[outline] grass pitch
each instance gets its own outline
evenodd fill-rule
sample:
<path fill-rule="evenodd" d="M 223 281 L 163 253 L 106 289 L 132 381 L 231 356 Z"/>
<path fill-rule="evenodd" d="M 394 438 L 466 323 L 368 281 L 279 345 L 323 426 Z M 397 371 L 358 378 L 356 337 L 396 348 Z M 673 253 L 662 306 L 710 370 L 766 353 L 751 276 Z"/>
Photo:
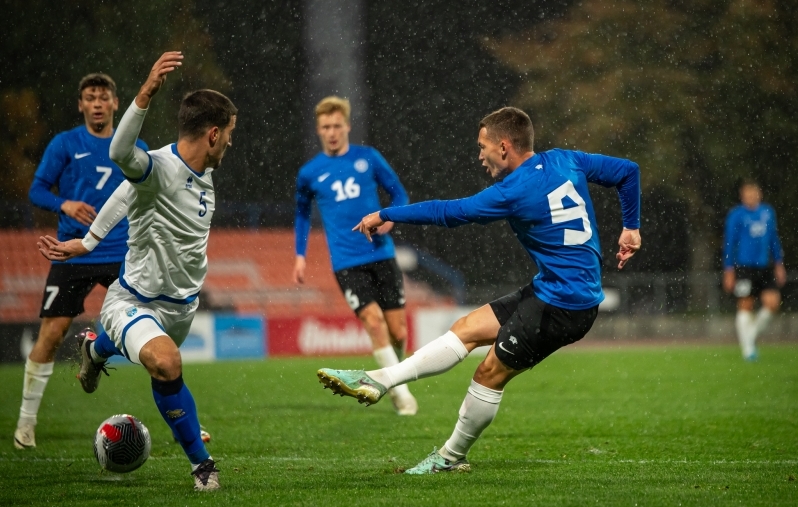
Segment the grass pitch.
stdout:
<path fill-rule="evenodd" d="M 84 395 L 75 377 L 75 365 L 58 364 L 49 384 L 39 416 L 36 450 L 18 451 L 13 448 L 13 435 L 21 393 L 22 366 L 0 366 L 0 505 L 248 505 L 389 505 L 480 505 L 797 505 L 798 493 L 798 345 L 763 346 L 759 363 L 743 363 L 735 346 L 565 349 L 509 384 L 496 419 L 469 455 L 473 470 L 469 475 L 404 476 L 399 471 L 413 466 L 448 438 L 478 359 L 470 359 L 444 375 L 410 384 L 421 405 L 417 417 L 395 417 L 388 399 L 372 407 L 359 406 L 354 399 L 333 397 L 316 382 L 315 371 L 318 367 L 373 368 L 371 358 L 273 359 L 260 362 L 234 362 L 186 366 L 184 376 L 196 399 L 202 421 L 214 437 L 208 448 L 219 463 L 223 490 L 209 494 L 194 493 L 186 459 L 154 407 L 148 377 L 141 367 L 121 367 L 102 380 L 98 392 Z M 124 475 L 101 473 L 92 453 L 92 435 L 102 420 L 115 413 L 133 413 L 149 427 L 153 438 L 152 456 L 140 470 Z"/>

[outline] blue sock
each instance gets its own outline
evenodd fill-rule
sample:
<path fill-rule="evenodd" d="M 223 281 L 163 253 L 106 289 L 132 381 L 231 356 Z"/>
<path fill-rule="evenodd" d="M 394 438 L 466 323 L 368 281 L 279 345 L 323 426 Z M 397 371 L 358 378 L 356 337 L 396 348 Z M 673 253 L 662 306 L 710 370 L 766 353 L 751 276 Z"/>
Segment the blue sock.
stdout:
<path fill-rule="evenodd" d="M 171 381 L 162 381 L 152 378 L 153 395 L 157 406 L 162 416 L 180 443 L 192 464 L 198 464 L 210 457 L 201 438 L 200 427 L 195 404 L 193 397 L 184 383 L 181 376 Z"/>
<path fill-rule="evenodd" d="M 123 355 L 116 347 L 106 332 L 102 332 L 94 341 L 92 345 L 97 356 L 107 359 L 114 355 Z"/>

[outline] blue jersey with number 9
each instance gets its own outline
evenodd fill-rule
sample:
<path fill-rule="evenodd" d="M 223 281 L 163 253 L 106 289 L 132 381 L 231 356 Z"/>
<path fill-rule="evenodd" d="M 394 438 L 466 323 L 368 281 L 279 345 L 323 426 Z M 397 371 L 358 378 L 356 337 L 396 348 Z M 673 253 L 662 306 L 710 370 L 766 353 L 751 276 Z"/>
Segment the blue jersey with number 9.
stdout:
<path fill-rule="evenodd" d="M 544 302 L 566 309 L 581 310 L 598 305 L 604 298 L 601 286 L 601 252 L 594 210 L 588 191 L 588 182 L 617 187 L 621 201 L 624 228 L 639 229 L 640 195 L 639 166 L 628 160 L 594 154 L 556 149 L 534 155 L 501 181 L 471 197 L 448 201 L 431 201 L 380 211 L 381 219 L 404 223 L 429 224 L 453 227 L 473 222 L 484 224 L 503 219 L 507 220 L 519 240 L 539 269 L 533 281 L 535 293 Z"/>

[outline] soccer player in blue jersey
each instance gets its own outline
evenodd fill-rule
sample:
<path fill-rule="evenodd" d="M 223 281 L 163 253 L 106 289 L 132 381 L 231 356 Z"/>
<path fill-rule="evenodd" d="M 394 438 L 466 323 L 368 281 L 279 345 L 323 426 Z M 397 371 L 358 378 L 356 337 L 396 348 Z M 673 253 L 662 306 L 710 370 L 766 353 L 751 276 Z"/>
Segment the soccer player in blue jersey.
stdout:
<path fill-rule="evenodd" d="M 365 217 L 355 228 L 368 237 L 386 221 L 453 227 L 470 223 L 485 223 L 506 219 L 539 270 L 530 285 L 485 305 L 457 321 L 445 335 L 441 336 L 398 365 L 376 371 L 319 369 L 319 380 L 335 393 L 349 395 L 368 405 L 377 402 L 390 387 L 445 372 L 460 362 L 477 346 L 491 345 L 490 351 L 478 367 L 463 402 L 454 431 L 440 450 L 435 449 L 421 463 L 405 472 L 411 474 L 426 474 L 444 471 L 470 471 L 467 452 L 496 415 L 506 384 L 516 376 L 538 364 L 560 347 L 579 341 L 591 328 L 604 297 L 601 286 L 601 258 L 597 226 L 587 183 L 617 187 L 623 214 L 623 230 L 619 239 L 618 268 L 622 268 L 640 247 L 640 182 L 638 165 L 628 160 L 574 151 L 552 150 L 536 154 L 533 150 L 534 131 L 529 117 L 521 110 L 507 106 L 484 117 L 479 126 L 479 159 L 497 183 L 472 197 L 448 201 L 431 201 L 381 210 Z"/>
<path fill-rule="evenodd" d="M 311 205 L 314 198 L 321 213 L 334 272 L 348 304 L 359 318 L 372 341 L 374 358 L 381 368 L 398 364 L 406 348 L 407 330 L 403 278 L 395 260 L 394 245 L 389 233 L 393 226 L 391 222 L 383 223 L 371 240 L 351 231 L 351 224 L 360 220 L 364 213 L 381 209 L 378 188 L 383 188 L 390 196 L 392 206 L 408 204 L 408 197 L 396 174 L 378 151 L 372 147 L 351 145 L 348 138 L 350 130 L 350 105 L 348 100 L 333 96 L 322 100 L 316 107 L 317 131 L 323 150 L 300 169 L 297 179 L 295 232 L 296 252 L 294 279 L 296 283 L 304 283 L 306 263 L 305 257 L 310 226 Z M 400 385 L 389 392 L 398 415 L 416 415 L 417 403 L 406 385 Z"/>
<path fill-rule="evenodd" d="M 737 297 L 736 329 L 743 356 L 747 360 L 754 361 L 757 357 L 755 344 L 758 334 L 762 332 L 778 310 L 781 302 L 780 288 L 786 283 L 786 272 L 783 262 L 783 252 L 778 235 L 775 211 L 771 206 L 762 202 L 762 191 L 758 184 L 751 180 L 745 180 L 740 187 L 741 204 L 733 208 L 729 213 L 726 220 L 723 264 L 724 268 L 723 289 Z M 754 318 L 753 312 L 756 297 L 760 298 L 762 306 Z"/>
<path fill-rule="evenodd" d="M 57 135 L 48 145 L 34 177 L 28 197 L 35 206 L 58 214 L 58 238 L 62 241 L 84 237 L 98 210 L 125 178 L 120 169 L 109 157 L 109 148 L 114 134 L 113 119 L 118 107 L 115 82 L 109 75 L 94 73 L 81 78 L 78 88 L 78 109 L 84 119 L 83 125 Z M 42 321 L 37 339 L 25 365 L 22 403 L 14 439 L 15 447 L 20 449 L 36 447 L 35 431 L 38 411 L 47 383 L 53 371 L 55 355 L 74 318 L 84 312 L 84 300 L 95 285 L 100 284 L 107 288 L 117 278 L 126 250 L 128 222 L 124 220 L 109 233 L 102 245 L 90 254 L 64 263 L 53 263 L 47 279 L 40 314 Z M 138 139 L 138 145 L 147 150 L 146 144 Z M 58 188 L 57 195 L 52 192 L 53 186 Z"/>

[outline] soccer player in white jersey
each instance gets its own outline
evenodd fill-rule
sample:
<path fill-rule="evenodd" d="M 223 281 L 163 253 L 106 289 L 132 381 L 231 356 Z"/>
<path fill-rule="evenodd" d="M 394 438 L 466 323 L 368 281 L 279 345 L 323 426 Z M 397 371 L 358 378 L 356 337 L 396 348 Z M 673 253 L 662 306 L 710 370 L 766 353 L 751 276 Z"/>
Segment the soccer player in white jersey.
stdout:
<path fill-rule="evenodd" d="M 219 489 L 218 471 L 202 440 L 194 399 L 183 380 L 181 358 L 178 348 L 186 338 L 198 303 L 198 296 L 207 272 L 207 240 L 216 201 L 211 172 L 218 167 L 226 150 L 231 144 L 231 134 L 236 122 L 237 109 L 227 97 L 213 90 L 199 90 L 186 95 L 181 104 L 178 119 L 178 142 L 150 152 L 136 148 L 135 143 L 151 100 L 166 80 L 166 75 L 181 66 L 183 57 L 180 52 L 167 52 L 156 62 L 134 101 L 123 116 L 110 149 L 110 156 L 120 167 L 133 188 L 118 190 L 116 197 L 130 202 L 122 203 L 116 198 L 117 209 L 102 208 L 85 239 L 61 243 L 51 238 L 42 238 L 39 249 L 50 259 L 63 260 L 85 253 L 96 245 L 105 229 L 126 209 L 130 225 L 128 250 L 119 279 L 110 286 L 101 313 L 101 321 L 106 331 L 94 340 L 89 336 L 83 337 L 80 379 L 84 389 L 90 392 L 95 389 L 106 358 L 120 352 L 132 362 L 142 364 L 151 376 L 153 393 L 157 407 L 191 461 L 196 490 Z"/>

